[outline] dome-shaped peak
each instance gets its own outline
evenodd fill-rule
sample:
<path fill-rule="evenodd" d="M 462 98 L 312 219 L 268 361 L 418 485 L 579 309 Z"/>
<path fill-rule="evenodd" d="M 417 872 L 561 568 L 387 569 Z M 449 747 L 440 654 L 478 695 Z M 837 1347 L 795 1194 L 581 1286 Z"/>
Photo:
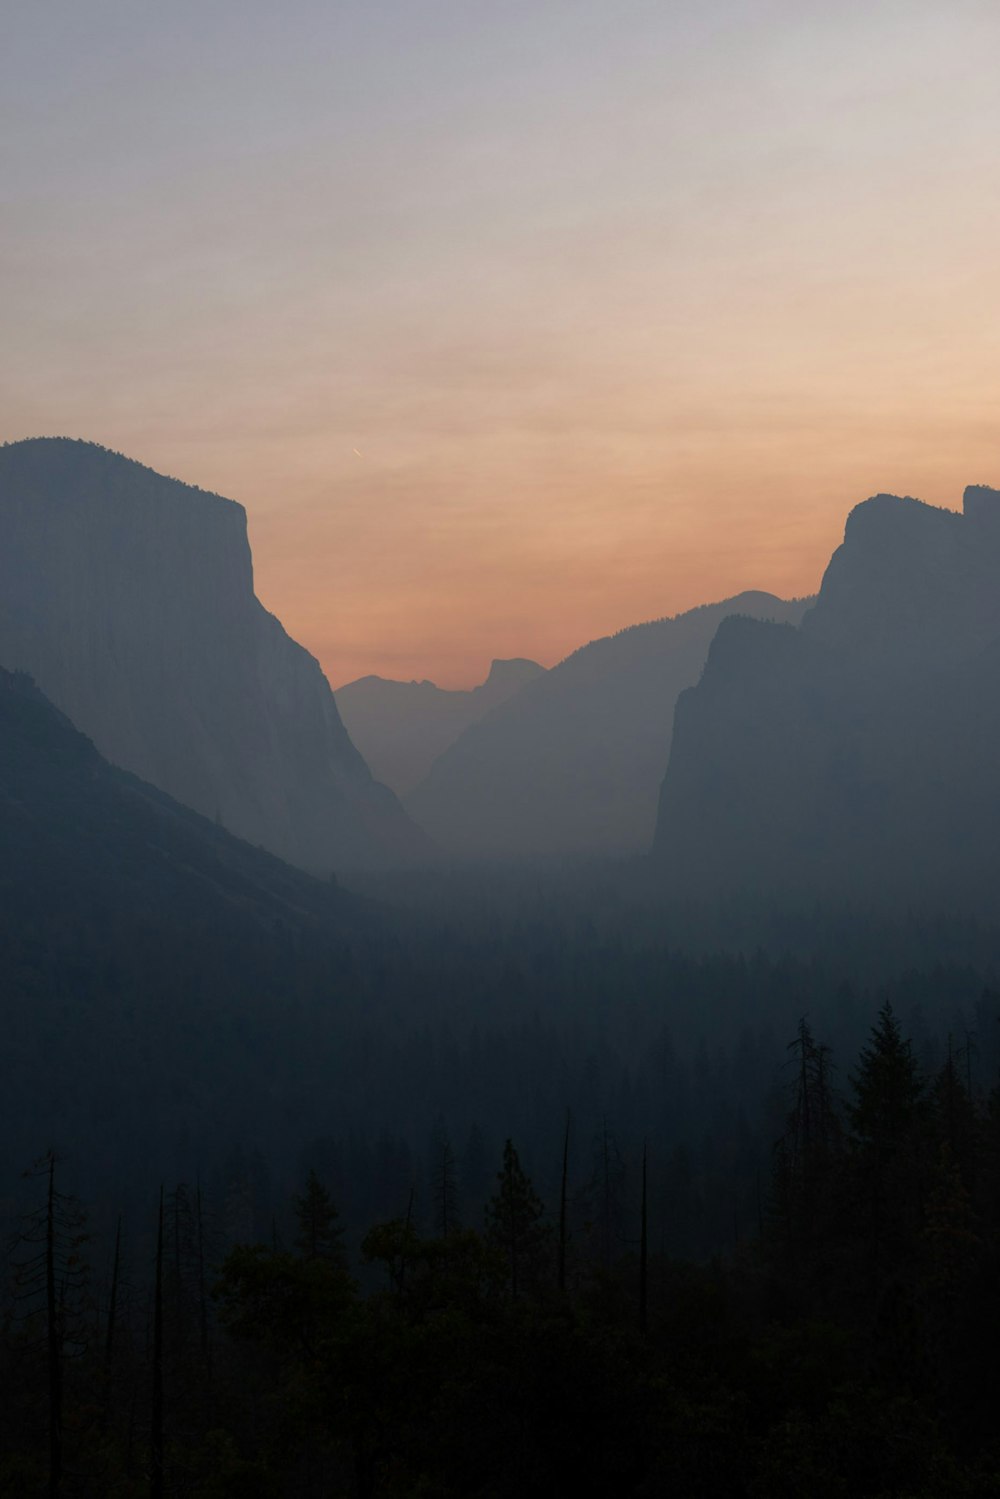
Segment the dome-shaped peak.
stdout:
<path fill-rule="evenodd" d="M 987 521 L 993 524 L 1000 524 L 1000 490 L 984 485 L 968 485 L 963 494 L 963 513 L 969 519 L 975 521 Z"/>
<path fill-rule="evenodd" d="M 0 446 L 0 461 L 7 464 L 32 465 L 57 463 L 63 466 L 74 466 L 78 468 L 104 468 L 127 467 L 152 473 L 148 467 L 118 452 L 93 441 L 63 436 L 38 436 L 5 443 Z"/>
<path fill-rule="evenodd" d="M 492 661 L 486 683 L 494 685 L 513 682 L 524 682 L 539 676 L 545 670 L 539 664 L 526 658 L 497 658 Z"/>
<path fill-rule="evenodd" d="M 56 436 L 28 438 L 0 445 L 0 486 L 9 493 L 18 493 L 26 500 L 32 497 L 60 498 L 67 503 L 104 500 L 113 495 L 132 505 L 169 503 L 185 505 L 199 512 L 209 507 L 245 528 L 244 507 L 220 494 L 161 473 L 145 464 L 93 441 Z"/>

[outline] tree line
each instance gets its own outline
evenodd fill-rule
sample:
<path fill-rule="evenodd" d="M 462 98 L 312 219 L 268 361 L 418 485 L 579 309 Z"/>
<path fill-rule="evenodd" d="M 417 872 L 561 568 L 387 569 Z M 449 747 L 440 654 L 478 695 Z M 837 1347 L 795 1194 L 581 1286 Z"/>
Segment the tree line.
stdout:
<path fill-rule="evenodd" d="M 538 1191 L 513 1140 L 506 1140 L 481 1204 L 461 1197 L 457 1157 L 442 1121 L 435 1130 L 423 1179 L 350 1247 L 332 1192 L 314 1168 L 267 1233 L 238 1243 L 199 1182 L 159 1192 L 142 1236 L 117 1219 L 100 1259 L 80 1206 L 62 1190 L 65 1168 L 49 1154 L 32 1180 L 36 1201 L 9 1245 L 7 1299 L 0 1367 L 1 1493 L 128 1496 L 474 1496 L 680 1493 L 684 1495 L 934 1497 L 1000 1493 L 993 1373 L 1000 1314 L 1000 1090 L 975 1087 L 971 1035 L 955 1037 L 940 1065 L 928 1073 L 887 1003 L 847 1075 L 805 1018 L 788 1045 L 781 1127 L 749 1221 L 724 1253 L 698 1263 L 661 1252 L 657 1219 L 671 1210 L 658 1181 L 664 1164 L 645 1148 L 634 1161 L 634 1191 L 621 1196 L 621 1153 L 607 1125 L 593 1142 L 578 1139 L 571 1114 L 560 1122 L 553 1193 Z"/>

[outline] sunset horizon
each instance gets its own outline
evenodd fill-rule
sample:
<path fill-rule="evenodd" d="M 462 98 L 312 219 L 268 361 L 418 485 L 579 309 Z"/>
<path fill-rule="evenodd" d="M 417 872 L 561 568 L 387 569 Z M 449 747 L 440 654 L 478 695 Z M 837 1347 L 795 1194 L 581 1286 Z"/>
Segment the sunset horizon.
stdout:
<path fill-rule="evenodd" d="M 232 0 L 206 11 L 185 2 L 154 18 L 109 0 L 86 18 L 67 6 L 20 17 L 0 68 L 20 142 L 5 171 L 7 338 L 0 361 L 1 439 L 59 432 L 98 442 L 246 505 L 261 599 L 320 660 L 334 687 L 367 673 L 470 687 L 496 656 L 530 655 L 549 665 L 593 637 L 754 587 L 786 596 L 815 591 L 850 507 L 881 490 L 955 508 L 965 484 L 998 474 L 995 410 L 1000 387 L 992 305 L 1000 236 L 990 143 L 1000 124 L 992 70 L 1000 19 L 987 5 L 884 4 L 809 15 L 779 0 L 750 15 L 728 0 L 697 12 L 630 4 L 504 8 L 503 15 L 449 5 L 328 8 L 300 0 L 282 24 L 258 5 L 248 26 Z"/>

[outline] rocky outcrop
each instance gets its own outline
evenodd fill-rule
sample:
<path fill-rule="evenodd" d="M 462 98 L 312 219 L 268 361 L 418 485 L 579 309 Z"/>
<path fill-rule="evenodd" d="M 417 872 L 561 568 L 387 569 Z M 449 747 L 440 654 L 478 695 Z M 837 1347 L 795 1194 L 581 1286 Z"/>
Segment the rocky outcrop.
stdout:
<path fill-rule="evenodd" d="M 674 617 L 640 625 L 586 645 L 471 726 L 438 758 L 424 782 L 405 799 L 407 808 L 441 846 L 457 856 L 503 858 L 647 851 L 653 834 L 659 789 L 669 754 L 674 705 L 679 693 L 697 679 L 719 622 L 732 612 L 797 622 L 809 601 L 784 602 L 766 593 L 751 592 Z"/>
<path fill-rule="evenodd" d="M 411 857 L 426 845 L 389 790 L 376 782 L 343 727 L 330 689 L 315 658 L 292 640 L 255 597 L 245 511 L 236 503 L 180 483 L 95 445 L 64 439 L 37 439 L 0 448 L 0 664 L 32 674 L 42 691 L 109 759 L 241 837 L 313 872 L 324 874 L 353 864 L 392 863 Z"/>
<path fill-rule="evenodd" d="M 807 634 L 841 651 L 901 661 L 955 659 L 1000 633 L 1000 590 L 997 586 L 997 564 L 1000 557 L 1000 493 L 977 485 L 966 490 L 962 513 L 932 507 L 912 498 L 878 495 L 857 506 L 848 517 L 843 544 L 835 551 L 828 566 L 816 604 L 802 623 Z"/>
<path fill-rule="evenodd" d="M 339 711 L 354 744 L 358 747 L 375 776 L 403 797 L 424 779 L 436 759 L 471 725 L 545 672 L 543 667 L 532 661 L 516 658 L 493 661 L 486 681 L 471 690 L 445 690 L 427 680 L 403 682 L 370 675 L 343 686 L 334 693 Z"/>
<path fill-rule="evenodd" d="M 785 904 L 817 900 L 878 906 L 995 911 L 1000 865 L 1000 780 L 995 762 L 1000 720 L 1000 493 L 977 486 L 967 491 L 963 514 L 935 509 L 915 500 L 879 495 L 853 510 L 818 597 L 797 630 L 732 619 L 720 626 L 700 682 L 678 699 L 670 764 L 663 785 L 654 852 L 674 893 L 710 897 L 750 894 Z"/>

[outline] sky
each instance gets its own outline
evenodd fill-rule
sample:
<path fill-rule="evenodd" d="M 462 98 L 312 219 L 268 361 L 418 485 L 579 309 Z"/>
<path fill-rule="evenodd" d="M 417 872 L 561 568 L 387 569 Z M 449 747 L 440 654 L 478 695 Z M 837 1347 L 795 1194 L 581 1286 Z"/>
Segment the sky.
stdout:
<path fill-rule="evenodd" d="M 628 0 L 183 0 L 0 0 L 0 440 L 59 434 L 92 439 L 247 506 L 258 596 L 321 661 L 334 687 L 368 672 L 466 687 L 484 678 L 491 658 L 526 655 L 549 665 L 592 637 L 754 587 L 792 596 L 814 591 L 852 505 L 881 490 L 957 507 L 966 482 L 1000 483 L 1000 11 L 996 1 Z"/>

